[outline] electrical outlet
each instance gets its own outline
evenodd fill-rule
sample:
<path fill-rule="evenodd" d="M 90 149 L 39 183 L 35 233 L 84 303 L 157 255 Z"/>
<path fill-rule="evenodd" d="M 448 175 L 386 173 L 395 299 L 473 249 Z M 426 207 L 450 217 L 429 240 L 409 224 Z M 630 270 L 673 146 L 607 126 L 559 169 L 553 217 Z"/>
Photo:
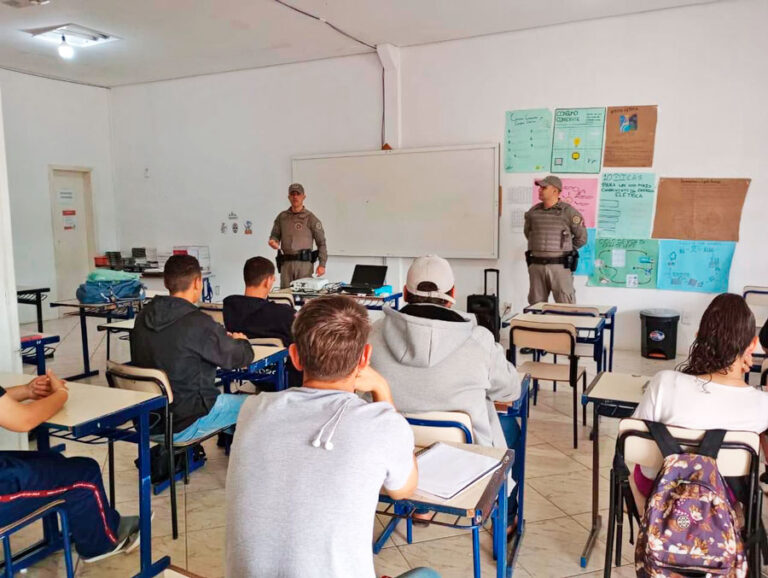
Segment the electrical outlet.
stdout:
<path fill-rule="evenodd" d="M 687 310 L 682 310 L 680 314 L 680 324 L 685 326 L 690 325 L 690 314 Z"/>
<path fill-rule="evenodd" d="M 218 285 L 214 286 L 214 294 L 217 296 L 221 295 L 220 294 L 220 287 L 221 286 Z"/>

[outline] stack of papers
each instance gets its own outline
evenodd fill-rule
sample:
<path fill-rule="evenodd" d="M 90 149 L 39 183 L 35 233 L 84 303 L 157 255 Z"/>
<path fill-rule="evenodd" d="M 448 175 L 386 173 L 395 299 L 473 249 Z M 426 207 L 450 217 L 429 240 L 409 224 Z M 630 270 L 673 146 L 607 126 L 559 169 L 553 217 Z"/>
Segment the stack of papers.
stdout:
<path fill-rule="evenodd" d="M 501 462 L 497 459 L 451 446 L 439 442 L 434 444 L 417 456 L 419 474 L 418 491 L 436 496 L 443 499 L 450 499 L 475 482 L 500 466 Z"/>

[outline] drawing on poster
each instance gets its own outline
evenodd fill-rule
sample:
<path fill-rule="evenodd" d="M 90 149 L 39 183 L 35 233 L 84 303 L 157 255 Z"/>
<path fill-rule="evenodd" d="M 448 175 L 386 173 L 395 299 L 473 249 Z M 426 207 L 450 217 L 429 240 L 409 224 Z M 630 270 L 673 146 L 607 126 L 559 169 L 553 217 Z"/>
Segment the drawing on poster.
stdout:
<path fill-rule="evenodd" d="M 646 238 L 650 236 L 655 198 L 655 175 L 651 173 L 604 173 L 602 178 L 598 216 L 598 232 L 600 237 L 613 238 Z"/>
<path fill-rule="evenodd" d="M 606 114 L 605 146 L 603 167 L 651 167 L 653 163 L 657 120 L 657 106 L 634 106 L 608 107 Z"/>
<path fill-rule="evenodd" d="M 598 182 L 596 178 L 562 178 L 563 189 L 560 195 L 560 200 L 565 202 L 571 205 L 581 213 L 584 219 L 585 227 L 594 229 L 596 221 L 598 190 Z M 534 204 L 539 204 L 538 187 L 534 181 L 532 198 Z"/>
<path fill-rule="evenodd" d="M 657 288 L 684 291 L 715 293 L 727 292 L 731 264 L 735 248 L 735 242 L 672 240 L 659 240 L 659 255 L 660 259 L 658 273 Z"/>
<path fill-rule="evenodd" d="M 605 112 L 605 108 L 575 108 L 573 109 L 556 109 L 553 134 L 551 171 L 557 173 L 600 173 L 602 159 Z"/>
<path fill-rule="evenodd" d="M 527 110 L 507 111 L 506 116 L 504 159 L 506 172 L 524 173 L 531 172 L 543 172 L 549 170 L 552 142 L 552 112 L 548 109 L 531 109 Z"/>
<path fill-rule="evenodd" d="M 587 284 L 593 286 L 639 288 L 656 288 L 656 283 L 659 249 L 657 240 L 645 239 L 627 239 L 597 238 L 595 242 L 595 248 L 594 269 Z"/>
<path fill-rule="evenodd" d="M 583 275 L 587 276 L 591 275 L 594 269 L 595 249 L 596 229 L 592 228 L 587 228 L 588 237 L 587 242 L 585 245 L 578 249 L 579 255 L 579 260 L 577 268 L 573 275 Z"/>

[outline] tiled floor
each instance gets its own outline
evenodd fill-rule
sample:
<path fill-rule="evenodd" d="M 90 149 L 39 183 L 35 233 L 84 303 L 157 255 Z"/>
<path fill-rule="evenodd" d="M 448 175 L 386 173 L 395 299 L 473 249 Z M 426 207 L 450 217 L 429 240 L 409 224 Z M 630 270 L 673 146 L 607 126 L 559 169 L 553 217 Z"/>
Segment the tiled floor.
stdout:
<path fill-rule="evenodd" d="M 548 385 L 539 394 L 538 404 L 531 412 L 527 468 L 525 515 L 527 527 L 517 565 L 514 570 L 515 576 L 599 576 L 602 568 L 605 548 L 604 535 L 600 536 L 587 569 L 579 567 L 579 557 L 590 527 L 592 445 L 588 438 L 588 428 L 580 427 L 579 450 L 572 449 L 571 396 L 568 386 L 561 386 L 555 394 Z M 204 469 L 193 474 L 189 486 L 178 485 L 180 537 L 175 542 L 170 535 L 170 508 L 167 493 L 153 498 L 153 557 L 171 555 L 172 563 L 207 578 L 223 576 L 225 479 L 228 459 L 214 443 L 207 443 L 206 449 L 209 460 Z M 414 529 L 414 544 L 406 544 L 404 533 L 398 530 L 375 559 L 377 574 L 393 576 L 415 566 L 431 566 L 446 578 L 466 578 L 472 575 L 471 540 L 469 533 L 433 526 Z M 82 367 L 79 325 L 75 317 L 46 322 L 45 332 L 61 334 L 62 340 L 49 366 L 62 376 L 80 372 Z M 139 509 L 134 465 L 135 445 L 118 444 L 116 465 L 118 510 L 131 515 Z M 76 576 L 132 576 L 138 569 L 138 553 L 117 556 L 98 564 L 77 563 Z M 601 425 L 600 445 L 601 461 L 601 509 L 604 516 L 607 512 L 608 474 L 615 441 L 615 422 L 606 419 Z M 637 352 L 616 351 L 615 370 L 650 375 L 661 369 L 673 367 L 676 363 L 642 359 Z M 89 332 L 92 367 L 103 370 L 105 364 L 105 334 L 95 331 L 97 320 L 89 319 Z M 30 569 L 27 577 L 63 576 L 63 555 L 56 555 Z M 89 455 L 106 464 L 106 448 L 67 443 L 67 454 Z M 495 576 L 489 532 L 484 532 L 481 540 L 483 576 Z M 113 337 L 112 359 L 119 361 L 128 359 L 128 344 Z M 13 542 L 15 549 L 39 537 L 40 528 L 32 527 Z M 613 573 L 619 577 L 634 575 L 631 567 L 625 566 Z M 633 550 L 628 545 L 624 550 L 624 561 L 630 562 Z M 103 374 L 90 379 L 91 383 L 104 383 Z M 22 331 L 33 332 L 34 326 L 24 326 Z M 587 363 L 591 378 L 595 365 Z M 34 367 L 25 366 L 26 372 L 34 372 Z M 383 527 L 379 519 L 375 534 Z"/>

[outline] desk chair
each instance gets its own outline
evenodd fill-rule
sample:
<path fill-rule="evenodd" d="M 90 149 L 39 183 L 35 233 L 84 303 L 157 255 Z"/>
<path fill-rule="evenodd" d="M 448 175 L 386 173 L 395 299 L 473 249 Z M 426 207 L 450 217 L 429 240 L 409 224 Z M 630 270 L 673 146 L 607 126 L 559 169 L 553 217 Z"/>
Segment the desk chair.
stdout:
<path fill-rule="evenodd" d="M 513 319 L 510 322 L 510 350 L 513 354 L 516 347 L 526 347 L 536 350 L 565 355 L 570 359 L 568 365 L 535 361 L 526 362 L 516 368 L 520 373 L 529 373 L 534 385 L 534 406 L 537 402 L 538 386 L 538 380 L 554 381 L 567 381 L 573 389 L 573 442 L 574 448 L 578 447 L 577 411 L 578 407 L 578 380 L 582 379 L 582 393 L 586 388 L 586 370 L 578 365 L 578 357 L 576 353 L 576 345 L 577 333 L 574 325 L 545 323 L 532 321 L 521 321 Z M 583 424 L 586 425 L 586 406 L 583 406 Z"/>
<path fill-rule="evenodd" d="M 748 476 L 750 503 L 745 505 L 745 529 L 748 537 L 754 535 L 759 528 L 762 494 L 758 486 L 759 450 L 759 435 L 752 432 L 727 432 L 717 458 L 718 469 L 724 477 Z M 646 499 L 638 490 L 634 482 L 634 476 L 626 469 L 618 466 L 615 458 L 610 475 L 610 496 L 604 576 L 610 578 L 615 537 L 616 552 L 615 562 L 618 567 L 621 563 L 621 553 L 624 511 L 623 502 L 636 506 L 641 518 L 645 509 Z M 620 421 L 616 449 L 616 458 L 621 458 L 620 463 L 635 464 L 660 470 L 664 460 L 662 454 L 643 421 L 629 418 Z M 684 449 L 698 447 L 706 431 L 668 426 L 668 430 L 675 440 Z M 751 576 L 760 577 L 760 555 L 759 542 L 746 546 Z"/>
<path fill-rule="evenodd" d="M 185 485 L 189 483 L 189 450 L 194 446 L 232 427 L 226 426 L 201 437 L 184 442 L 173 442 L 173 417 L 170 407 L 173 401 L 173 395 L 168 378 L 165 372 L 157 369 L 141 368 L 128 365 L 122 365 L 108 361 L 106 375 L 110 387 L 155 393 L 165 396 L 168 400 L 165 411 L 165 423 L 163 439 L 167 451 L 169 462 L 169 480 L 171 500 L 173 540 L 178 539 L 178 529 L 176 495 L 176 480 L 177 476 L 175 466 L 177 454 L 183 456 L 184 471 L 183 476 Z M 113 464 L 113 445 L 110 441 L 109 448 L 109 464 Z M 114 476 L 110 466 L 110 478 L 111 488 L 114 488 Z"/>
<path fill-rule="evenodd" d="M 70 543 L 68 519 L 63 507 L 65 500 L 61 499 L 48 503 L 18 520 L 0 528 L 0 539 L 2 543 L 5 561 L 1 568 L 3 568 L 3 577 L 12 578 L 16 572 L 22 572 L 32 563 L 36 562 L 36 559 L 26 559 L 22 553 L 14 565 L 10 541 L 10 536 L 40 519 L 53 518 L 55 525 L 55 516 L 58 515 L 61 521 L 61 539 L 46 551 L 44 555 L 54 552 L 61 546 L 64 552 L 66 573 L 67 578 L 73 578 L 74 574 Z"/>
<path fill-rule="evenodd" d="M 224 321 L 223 310 L 219 309 L 205 308 L 201 307 L 200 310 L 204 313 L 209 316 L 215 321 L 224 327 Z"/>
<path fill-rule="evenodd" d="M 272 346 L 280 348 L 284 347 L 283 343 L 281 339 L 276 337 L 266 337 L 264 338 L 253 338 L 248 341 L 253 345 L 257 345 Z"/>
<path fill-rule="evenodd" d="M 292 293 L 288 292 L 275 292 L 273 293 L 269 293 L 267 299 L 272 302 L 286 304 L 291 306 L 292 308 L 295 307 L 295 301 Z"/>
<path fill-rule="evenodd" d="M 437 442 L 453 442 L 473 444 L 471 419 L 468 414 L 458 411 L 433 411 L 429 412 L 403 414 L 414 431 L 414 445 L 423 449 Z M 392 518 L 375 542 L 373 548 L 374 554 L 378 554 L 381 549 L 396 528 L 401 518 L 400 517 L 408 512 L 396 504 L 394 506 L 396 516 Z M 408 545 L 412 543 L 413 523 L 410 511 L 406 520 L 406 537 Z M 437 512 L 435 512 L 429 522 L 433 522 Z M 479 561 L 479 550 L 474 555 Z"/>
<path fill-rule="evenodd" d="M 590 317 L 600 317 L 599 309 L 595 307 L 555 304 L 545 303 L 542 307 L 542 314 L 570 315 Z M 588 343 L 577 343 L 576 348 L 576 353 L 577 357 L 582 357 L 591 359 L 595 359 L 595 345 Z M 598 367 L 598 371 L 606 367 L 607 357 L 607 350 L 604 346 L 600 354 L 602 362 L 602 367 Z M 554 360 L 555 364 L 557 360 L 556 354 Z"/>

